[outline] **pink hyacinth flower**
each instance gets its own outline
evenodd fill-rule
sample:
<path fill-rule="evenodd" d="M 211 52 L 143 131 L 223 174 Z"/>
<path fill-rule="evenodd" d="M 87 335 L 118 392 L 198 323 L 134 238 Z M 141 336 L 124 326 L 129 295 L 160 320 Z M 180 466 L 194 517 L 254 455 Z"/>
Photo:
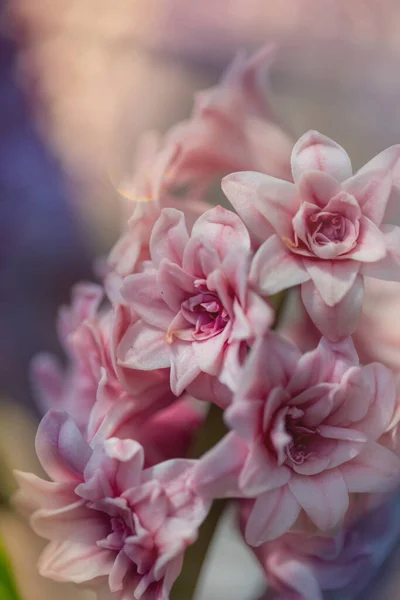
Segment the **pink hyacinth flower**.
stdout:
<path fill-rule="evenodd" d="M 152 229 L 163 207 L 174 207 L 183 210 L 191 222 L 211 206 L 188 195 L 183 200 L 174 195 L 174 179 L 172 174 L 173 166 L 179 159 L 182 149 L 178 143 L 165 141 L 154 131 L 144 133 L 138 143 L 137 158 L 133 174 L 117 187 L 124 200 L 124 211 L 127 221 L 127 229 L 117 242 L 111 251 L 108 258 L 108 265 L 111 271 L 107 273 L 105 280 L 107 292 L 113 301 L 121 301 L 119 294 L 119 286 L 122 278 L 136 271 L 139 264 L 149 258 L 149 244 Z"/>
<path fill-rule="evenodd" d="M 39 569 L 41 574 L 57 581 L 67 581 L 94 587 L 102 598 L 142 600 L 168 600 L 170 590 L 181 569 L 184 551 L 196 539 L 198 528 L 208 512 L 209 504 L 195 495 L 187 485 L 194 462 L 187 460 L 171 460 L 143 470 L 144 457 L 141 445 L 133 440 L 110 439 L 93 446 L 86 444 L 75 424 L 66 413 L 51 411 L 43 420 L 39 428 L 36 441 L 37 452 L 43 467 L 53 481 L 45 481 L 29 473 L 16 473 L 21 488 L 18 495 L 21 506 L 31 514 L 31 525 L 38 534 L 50 541 L 39 560 Z"/>
<path fill-rule="evenodd" d="M 74 419 L 83 432 L 87 432 L 87 428 L 96 414 L 96 421 L 116 404 L 129 403 L 137 413 L 145 411 L 147 415 L 169 404 L 176 399 L 169 388 L 169 373 L 166 369 L 154 371 L 150 374 L 124 369 L 118 365 L 116 358 L 116 349 L 126 331 L 138 317 L 134 317 L 128 309 L 122 306 L 111 309 L 99 310 L 104 294 L 100 286 L 89 283 L 78 283 L 73 288 L 71 306 L 65 306 L 60 309 L 58 323 L 58 331 L 60 340 L 69 360 L 65 373 L 54 356 L 42 353 L 34 358 L 32 364 L 32 383 L 40 405 L 44 412 L 50 408 L 54 408 L 67 411 Z"/>
<path fill-rule="evenodd" d="M 379 442 L 391 422 L 396 409 L 396 393 L 394 377 L 386 367 L 377 362 L 361 368 L 351 338 L 335 344 L 323 339 L 314 351 L 301 355 L 295 346 L 271 333 L 267 339 L 256 342 L 241 374 L 241 383 L 225 413 L 225 419 L 232 431 L 213 449 L 206 454 L 195 469 L 193 483 L 197 491 L 210 496 L 233 496 L 254 498 L 255 502 L 246 527 L 245 535 L 247 543 L 256 546 L 282 535 L 293 526 L 299 515 L 305 513 L 319 530 L 329 531 L 340 524 L 347 511 L 350 493 L 373 492 L 393 488 L 400 480 L 400 462 L 398 457 Z"/>
<path fill-rule="evenodd" d="M 200 91 L 196 94 L 193 112 L 189 119 L 171 128 L 166 137 L 166 143 L 179 143 L 180 151 L 171 165 L 171 175 L 178 183 L 191 185 L 202 193 L 212 180 L 232 171 L 247 169 L 260 170 L 278 177 L 290 178 L 290 155 L 292 140 L 277 123 L 269 100 L 268 77 L 274 53 L 274 46 L 268 45 L 248 58 L 243 53 L 239 53 L 222 76 L 218 84 L 207 90 Z"/>
<path fill-rule="evenodd" d="M 391 500 L 371 509 L 367 509 L 355 520 L 347 525 L 332 537 L 315 535 L 299 532 L 288 533 L 255 549 L 256 554 L 266 574 L 269 585 L 281 593 L 281 599 L 306 600 L 323 600 L 326 593 L 337 591 L 340 595 L 335 597 L 355 598 L 372 580 L 397 543 L 400 532 L 400 509 L 397 495 Z"/>
<path fill-rule="evenodd" d="M 164 209 L 154 227 L 150 243 L 151 262 L 147 264 L 144 272 L 132 275 L 125 280 L 122 291 L 125 301 L 142 318 L 130 327 L 121 342 L 118 351 L 119 361 L 122 366 L 137 370 L 150 370 L 170 367 L 170 384 L 173 392 L 178 396 L 202 375 L 202 386 L 197 385 L 197 392 L 214 389 L 216 403 L 226 405 L 226 393 L 217 378 L 224 369 L 227 380 L 240 362 L 242 354 L 256 337 L 264 334 L 272 322 L 273 314 L 272 308 L 248 287 L 248 275 L 251 257 L 249 234 L 241 219 L 231 212 L 218 206 L 202 214 L 188 234 L 183 213 L 173 209 Z"/>
<path fill-rule="evenodd" d="M 369 276 L 394 281 L 400 280 L 400 228 L 389 223 L 393 203 L 387 203 L 393 193 L 391 167 L 380 155 L 353 176 L 349 157 L 343 148 L 330 139 L 312 130 L 301 137 L 294 147 L 291 160 L 294 184 L 255 172 L 234 173 L 223 180 L 223 191 L 251 229 L 252 219 L 245 219 L 250 208 L 262 215 L 269 225 L 264 229 L 264 241 L 253 262 L 252 279 L 264 294 L 269 295 L 302 283 L 302 298 L 308 312 L 320 331 L 335 342 L 355 331 L 363 303 L 363 276 Z M 399 154 L 399 146 L 386 151 L 390 156 Z M 260 237 L 260 223 L 257 232 Z"/>

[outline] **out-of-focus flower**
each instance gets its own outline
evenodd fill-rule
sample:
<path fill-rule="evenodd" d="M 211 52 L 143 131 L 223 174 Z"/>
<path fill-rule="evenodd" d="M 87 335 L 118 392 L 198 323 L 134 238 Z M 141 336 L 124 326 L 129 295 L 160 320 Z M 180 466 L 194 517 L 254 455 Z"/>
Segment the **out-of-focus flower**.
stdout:
<path fill-rule="evenodd" d="M 377 574 L 378 570 L 394 548 L 400 533 L 400 510 L 397 494 L 390 500 L 370 509 L 366 506 L 352 522 L 347 523 L 343 529 L 331 537 L 299 532 L 290 532 L 255 549 L 255 553 L 265 571 L 270 585 L 282 594 L 282 600 L 324 600 L 324 592 L 335 591 L 340 592 L 340 598 L 353 598 L 367 586 Z M 245 522 L 249 507 L 243 505 L 242 513 Z"/>
<path fill-rule="evenodd" d="M 127 332 L 117 351 L 121 365 L 135 369 L 149 370 L 171 367 L 170 385 L 173 392 L 179 395 L 193 383 L 200 374 L 204 373 L 215 379 L 225 367 L 226 374 L 238 364 L 243 347 L 265 333 L 273 320 L 273 309 L 248 287 L 248 275 L 251 256 L 249 235 L 241 219 L 230 211 L 217 207 L 208 211 L 196 221 L 189 237 L 183 213 L 172 209 L 164 209 L 153 230 L 150 243 L 151 261 L 143 272 L 126 277 L 122 290 L 123 299 L 142 317 Z M 225 399 L 219 397 L 218 403 L 225 404 Z"/>
<path fill-rule="evenodd" d="M 189 185 L 202 194 L 212 180 L 227 173 L 247 169 L 259 170 L 278 177 L 290 178 L 290 154 L 292 143 L 290 136 L 277 124 L 270 104 L 268 85 L 268 73 L 274 52 L 274 47 L 269 45 L 248 58 L 241 52 L 228 68 L 217 85 L 209 89 L 197 93 L 192 114 L 189 119 L 171 128 L 166 137 L 168 143 L 174 143 L 180 145 L 180 151 L 171 165 L 171 175 L 177 183 Z"/>
<path fill-rule="evenodd" d="M 135 319 L 128 309 L 122 307 L 99 309 L 103 298 L 103 289 L 96 284 L 80 283 L 73 288 L 71 307 L 62 307 L 59 314 L 58 327 L 59 337 L 70 363 L 65 373 L 54 356 L 41 354 L 34 358 L 32 369 L 32 380 L 39 401 L 44 410 L 55 408 L 65 410 L 71 415 L 82 430 L 86 430 L 90 420 L 90 415 L 103 416 L 115 403 L 130 402 L 137 412 L 147 411 L 145 414 L 170 404 L 175 398 L 169 388 L 169 374 L 167 370 L 152 371 L 151 377 L 147 374 L 124 369 L 118 365 L 115 356 L 116 348 L 125 332 Z"/>
<path fill-rule="evenodd" d="M 302 298 L 308 312 L 321 332 L 334 341 L 344 338 L 355 330 L 362 308 L 364 275 L 398 282 L 400 275 L 400 228 L 387 224 L 386 205 L 392 192 L 392 175 L 388 168 L 377 169 L 374 160 L 353 177 L 349 157 L 342 147 L 317 132 L 311 131 L 300 138 L 292 150 L 292 172 L 294 184 L 261 174 L 247 172 L 233 174 L 224 179 L 223 188 L 229 199 L 251 229 L 251 221 L 246 220 L 246 211 L 240 210 L 246 203 L 263 215 L 269 225 L 263 233 L 266 240 L 259 250 L 253 262 L 252 277 L 261 291 L 266 294 L 273 294 L 297 284 L 302 284 Z"/>
<path fill-rule="evenodd" d="M 241 382 L 224 416 L 232 431 L 201 460 L 194 473 L 194 487 L 202 493 L 213 496 L 235 496 L 256 498 L 246 526 L 245 537 L 248 544 L 256 546 L 280 536 L 294 525 L 302 509 L 319 530 L 329 531 L 340 524 L 348 509 L 350 492 L 381 492 L 393 488 L 400 482 L 400 462 L 397 456 L 378 442 L 394 418 L 396 404 L 395 378 L 386 366 L 376 363 L 361 368 L 351 339 L 334 344 L 323 338 L 315 351 L 301 355 L 296 347 L 270 333 L 267 339 L 255 343 L 240 378 Z"/>
<path fill-rule="evenodd" d="M 39 426 L 35 447 L 43 467 L 52 481 L 45 481 L 31 474 L 17 473 L 20 485 L 19 500 L 22 507 L 31 514 L 31 525 L 37 533 L 50 541 L 39 561 L 39 570 L 44 576 L 60 581 L 69 581 L 102 589 L 100 598 L 134 598 L 138 600 L 167 600 L 172 585 L 181 570 L 184 551 L 197 537 L 197 529 L 207 514 L 209 506 L 207 502 L 196 496 L 187 484 L 195 461 L 181 459 L 168 461 L 144 470 L 144 454 L 141 446 L 137 441 L 112 438 L 102 442 L 90 445 L 85 441 L 75 423 L 65 412 L 50 411 Z"/>

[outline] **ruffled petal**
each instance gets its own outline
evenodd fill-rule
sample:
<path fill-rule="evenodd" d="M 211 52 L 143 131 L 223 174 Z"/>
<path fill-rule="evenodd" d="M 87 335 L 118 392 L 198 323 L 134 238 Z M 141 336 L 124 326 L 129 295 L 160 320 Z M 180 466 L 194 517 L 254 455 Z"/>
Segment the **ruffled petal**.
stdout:
<path fill-rule="evenodd" d="M 250 280 L 257 288 L 262 293 L 266 295 L 273 295 L 283 290 L 308 281 L 310 276 L 303 264 L 302 258 L 292 253 L 277 235 L 273 235 L 259 248 L 252 262 L 250 273 Z"/>
<path fill-rule="evenodd" d="M 184 213 L 173 208 L 165 208 L 162 211 L 153 228 L 150 240 L 150 253 L 153 263 L 157 268 L 163 259 L 167 259 L 176 264 L 182 264 L 183 253 L 189 238 L 185 222 L 185 218 Z"/>
<path fill-rule="evenodd" d="M 304 265 L 316 288 L 324 301 L 328 306 L 333 307 L 342 300 L 352 287 L 356 279 L 360 266 L 356 261 L 346 260 L 341 261 L 329 260 L 323 260 L 317 261 L 304 258 Z"/>
<path fill-rule="evenodd" d="M 191 484 L 196 493 L 210 498 L 223 497 L 241 497 L 243 493 L 239 488 L 238 483 L 239 474 L 248 454 L 248 448 L 244 441 L 236 433 L 232 432 L 227 435 L 198 461 L 194 468 L 192 476 Z"/>
<path fill-rule="evenodd" d="M 251 546 L 259 546 L 264 543 L 277 538 L 286 533 L 296 521 L 301 509 L 299 503 L 290 491 L 289 487 L 286 485 L 278 489 L 266 492 L 257 498 L 246 525 L 245 532 L 245 540 Z"/>
<path fill-rule="evenodd" d="M 130 327 L 123 337 L 117 349 L 117 356 L 119 364 L 127 368 L 143 370 L 153 370 L 161 368 L 166 368 L 170 366 L 170 346 L 166 341 L 166 336 L 165 332 L 150 326 L 140 319 Z"/>
<path fill-rule="evenodd" d="M 315 325 L 325 337 L 334 342 L 340 341 L 349 336 L 356 330 L 362 309 L 364 293 L 363 279 L 359 275 L 351 288 L 341 301 L 333 307 L 328 306 L 324 301 L 312 282 L 307 282 L 302 285 L 301 292 L 303 303 L 310 317 Z"/>
<path fill-rule="evenodd" d="M 232 174 L 224 178 L 222 184 L 224 192 L 228 198 L 232 197 L 234 199 L 240 194 L 242 203 L 246 193 L 248 194 L 248 202 L 255 206 L 280 236 L 291 239 L 292 235 L 292 226 L 291 221 L 299 206 L 299 202 L 294 184 L 264 174 L 253 172 L 241 172 Z"/>
<path fill-rule="evenodd" d="M 329 531 L 338 525 L 343 518 L 347 510 L 349 503 L 349 498 L 346 483 L 338 469 L 332 469 L 311 477 L 293 476 L 288 485 L 291 491 L 296 499 L 316 526 L 323 531 Z"/>
<path fill-rule="evenodd" d="M 376 262 L 363 264 L 361 273 L 364 275 L 388 281 L 400 282 L 400 227 L 389 225 L 382 225 L 381 230 L 384 236 L 386 247 L 386 256 Z"/>
<path fill-rule="evenodd" d="M 296 143 L 292 151 L 291 163 L 293 179 L 296 183 L 304 172 L 316 170 L 321 171 L 334 177 L 337 181 L 341 182 L 352 176 L 352 168 L 350 158 L 344 149 L 338 144 L 328 137 L 323 135 L 316 131 L 311 130 L 304 134 Z"/>
<path fill-rule="evenodd" d="M 369 442 L 364 448 L 357 457 L 350 461 L 341 465 L 340 470 L 349 492 L 383 492 L 395 490 L 400 482 L 400 459 L 392 452 L 381 445 L 374 442 Z"/>

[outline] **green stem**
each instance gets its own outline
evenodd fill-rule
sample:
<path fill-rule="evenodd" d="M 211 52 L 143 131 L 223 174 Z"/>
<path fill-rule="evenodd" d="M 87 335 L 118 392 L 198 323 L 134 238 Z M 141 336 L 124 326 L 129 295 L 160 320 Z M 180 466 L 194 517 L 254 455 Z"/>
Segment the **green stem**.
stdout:
<path fill-rule="evenodd" d="M 195 543 L 188 547 L 185 554 L 184 565 L 181 573 L 174 585 L 171 595 L 171 600 L 193 600 L 206 555 L 222 514 L 226 505 L 226 500 L 215 500 L 207 517 L 200 528 L 198 538 Z"/>
<path fill-rule="evenodd" d="M 174 585 L 171 595 L 171 600 L 192 600 L 194 596 L 205 558 L 212 539 L 225 506 L 226 500 L 216 500 L 213 504 L 207 517 L 200 528 L 198 537 L 195 543 L 188 547 L 186 551 L 183 568 L 181 573 Z M 225 434 L 227 430 L 223 420 L 223 411 L 217 406 L 212 404 L 209 409 L 206 419 L 189 452 L 190 458 L 198 458 L 215 445 Z"/>

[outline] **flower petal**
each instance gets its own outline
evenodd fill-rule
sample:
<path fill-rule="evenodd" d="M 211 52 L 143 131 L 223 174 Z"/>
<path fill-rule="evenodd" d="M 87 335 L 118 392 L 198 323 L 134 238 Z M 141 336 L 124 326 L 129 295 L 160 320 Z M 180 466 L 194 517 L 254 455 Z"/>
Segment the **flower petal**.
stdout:
<path fill-rule="evenodd" d="M 257 194 L 257 188 L 250 188 L 246 185 L 242 185 L 239 181 L 230 176 L 226 176 L 222 181 L 221 187 L 223 191 L 238 214 L 249 229 L 259 241 L 263 241 L 273 234 L 274 230 L 272 226 L 266 218 L 256 206 L 255 197 Z"/>
<path fill-rule="evenodd" d="M 83 499 L 73 504 L 61 507 L 57 509 L 40 509 L 33 514 L 30 522 L 33 529 L 37 534 L 49 540 L 60 541 L 68 541 L 72 543 L 90 543 L 94 544 L 108 535 L 109 528 L 99 512 L 89 509 Z"/>
<path fill-rule="evenodd" d="M 300 511 L 300 506 L 287 485 L 278 489 L 266 492 L 257 498 L 246 525 L 245 532 L 245 539 L 247 543 L 252 546 L 259 546 L 266 542 L 277 538 L 286 533 L 296 521 Z"/>
<path fill-rule="evenodd" d="M 151 270 L 126 277 L 121 289 L 121 293 L 126 302 L 133 308 L 144 321 L 150 325 L 160 329 L 167 329 L 174 315 L 171 310 L 165 302 L 159 291 L 157 284 L 157 271 Z"/>
<path fill-rule="evenodd" d="M 164 208 L 162 211 L 153 228 L 150 240 L 150 254 L 154 265 L 158 267 L 160 263 L 163 259 L 167 259 L 176 264 L 182 264 L 183 252 L 189 238 L 185 222 L 185 216 L 182 212 L 173 208 Z"/>
<path fill-rule="evenodd" d="M 210 498 L 223 497 L 242 497 L 242 492 L 238 486 L 238 476 L 248 454 L 248 449 L 246 443 L 234 432 L 230 432 L 225 437 L 200 459 L 194 468 L 191 484 L 196 493 Z"/>
<path fill-rule="evenodd" d="M 119 364 L 132 369 L 147 370 L 153 370 L 161 368 L 166 368 L 170 366 L 170 346 L 165 339 L 165 332 L 150 326 L 142 320 L 139 320 L 130 327 L 123 337 L 117 349 L 117 355 Z"/>
<path fill-rule="evenodd" d="M 82 478 L 84 469 L 91 455 L 91 449 L 83 437 L 77 426 L 71 417 L 65 411 L 60 411 L 50 410 L 42 420 L 38 428 L 35 444 L 38 457 L 44 469 L 50 477 L 57 481 L 62 482 L 75 481 L 79 482 Z"/>
<path fill-rule="evenodd" d="M 359 265 L 357 262 L 348 260 L 338 261 L 332 260 L 323 260 L 317 261 L 304 258 L 304 265 L 321 297 L 326 304 L 331 307 L 340 302 L 353 286 L 359 270 Z"/>
<path fill-rule="evenodd" d="M 389 225 L 382 225 L 381 230 L 384 236 L 386 244 L 386 256 L 377 262 L 364 264 L 362 267 L 362 274 L 368 276 L 389 281 L 400 282 L 400 227 Z"/>
<path fill-rule="evenodd" d="M 333 342 L 337 342 L 347 337 L 353 333 L 357 327 L 359 319 L 361 315 L 364 293 L 363 280 L 361 276 L 357 276 L 353 286 L 340 302 L 333 307 L 328 306 L 324 301 L 312 282 L 307 282 L 302 285 L 301 292 L 303 303 L 310 317 L 315 325 L 321 332 L 325 336 Z"/>
<path fill-rule="evenodd" d="M 400 459 L 392 452 L 386 448 L 374 442 L 370 442 L 365 447 L 353 460 L 344 464 L 340 467 L 341 472 L 349 492 L 384 492 L 393 490 L 399 485 L 400 479 Z"/>
<path fill-rule="evenodd" d="M 341 192 L 342 187 L 338 181 L 329 174 L 322 171 L 313 170 L 315 171 L 304 172 L 300 177 L 297 183 L 297 187 L 302 200 L 302 204 L 306 202 L 311 205 L 321 208 L 325 207 Z"/>
<path fill-rule="evenodd" d="M 196 222 L 193 227 L 191 234 L 192 238 L 199 237 L 202 241 L 204 245 L 209 245 L 217 250 L 218 254 L 222 260 L 233 247 L 240 248 L 244 250 L 250 250 L 250 238 L 246 227 L 240 217 L 234 213 L 220 206 L 216 206 L 203 214 Z"/>
<path fill-rule="evenodd" d="M 176 396 L 180 396 L 187 387 L 189 385 L 194 381 L 201 371 L 194 351 L 192 342 L 187 342 L 179 340 L 175 340 L 170 346 L 170 355 L 171 365 L 170 382 L 171 390 Z"/>
<path fill-rule="evenodd" d="M 386 240 L 384 235 L 380 229 L 371 221 L 363 215 L 360 220 L 360 230 L 355 249 L 345 255 L 352 259 L 363 262 L 375 262 L 383 259 L 386 255 Z"/>
<path fill-rule="evenodd" d="M 291 476 L 291 472 L 289 468 L 284 465 L 278 466 L 265 447 L 258 441 L 251 446 L 242 470 L 239 477 L 239 485 L 242 492 L 245 497 L 255 497 L 261 493 L 275 489 L 285 485 L 289 480 Z"/>
<path fill-rule="evenodd" d="M 226 196 L 230 199 L 231 193 L 233 198 L 237 197 L 238 191 L 242 196 L 247 192 L 249 196 L 249 200 L 270 224 L 279 235 L 291 239 L 292 229 L 291 221 L 298 208 L 298 201 L 296 191 L 296 187 L 291 183 L 264 174 L 253 172 L 241 172 L 232 174 L 224 178 L 222 185 Z"/>
<path fill-rule="evenodd" d="M 350 159 L 345 150 L 338 144 L 328 137 L 323 135 L 316 131 L 311 130 L 304 134 L 296 143 L 292 151 L 291 161 L 293 178 L 296 183 L 304 172 L 315 170 L 322 171 L 334 177 L 337 181 L 341 182 L 352 176 L 352 169 Z"/>
<path fill-rule="evenodd" d="M 252 262 L 250 273 L 250 280 L 262 294 L 273 295 L 283 290 L 308 281 L 310 276 L 303 264 L 302 258 L 292 253 L 277 235 L 273 235 L 259 248 Z"/>
<path fill-rule="evenodd" d="M 46 547 L 39 560 L 38 564 L 38 568 L 41 575 L 57 581 L 65 582 L 82 583 L 95 579 L 102 576 L 107 576 L 111 569 L 115 558 L 115 553 L 98 547 L 93 544 L 83 544 L 68 542 L 61 543 L 53 542 Z"/>
<path fill-rule="evenodd" d="M 343 185 L 344 190 L 356 198 L 364 216 L 378 226 L 381 224 L 384 216 L 392 187 L 392 177 L 387 171 L 383 170 L 366 172 L 362 168 L 358 173 L 346 181 Z"/>
<path fill-rule="evenodd" d="M 324 531 L 328 531 L 338 525 L 343 518 L 347 510 L 349 503 L 349 499 L 345 481 L 338 469 L 332 469 L 311 477 L 293 476 L 288 485 L 291 491 L 298 502 L 318 528 Z"/>

